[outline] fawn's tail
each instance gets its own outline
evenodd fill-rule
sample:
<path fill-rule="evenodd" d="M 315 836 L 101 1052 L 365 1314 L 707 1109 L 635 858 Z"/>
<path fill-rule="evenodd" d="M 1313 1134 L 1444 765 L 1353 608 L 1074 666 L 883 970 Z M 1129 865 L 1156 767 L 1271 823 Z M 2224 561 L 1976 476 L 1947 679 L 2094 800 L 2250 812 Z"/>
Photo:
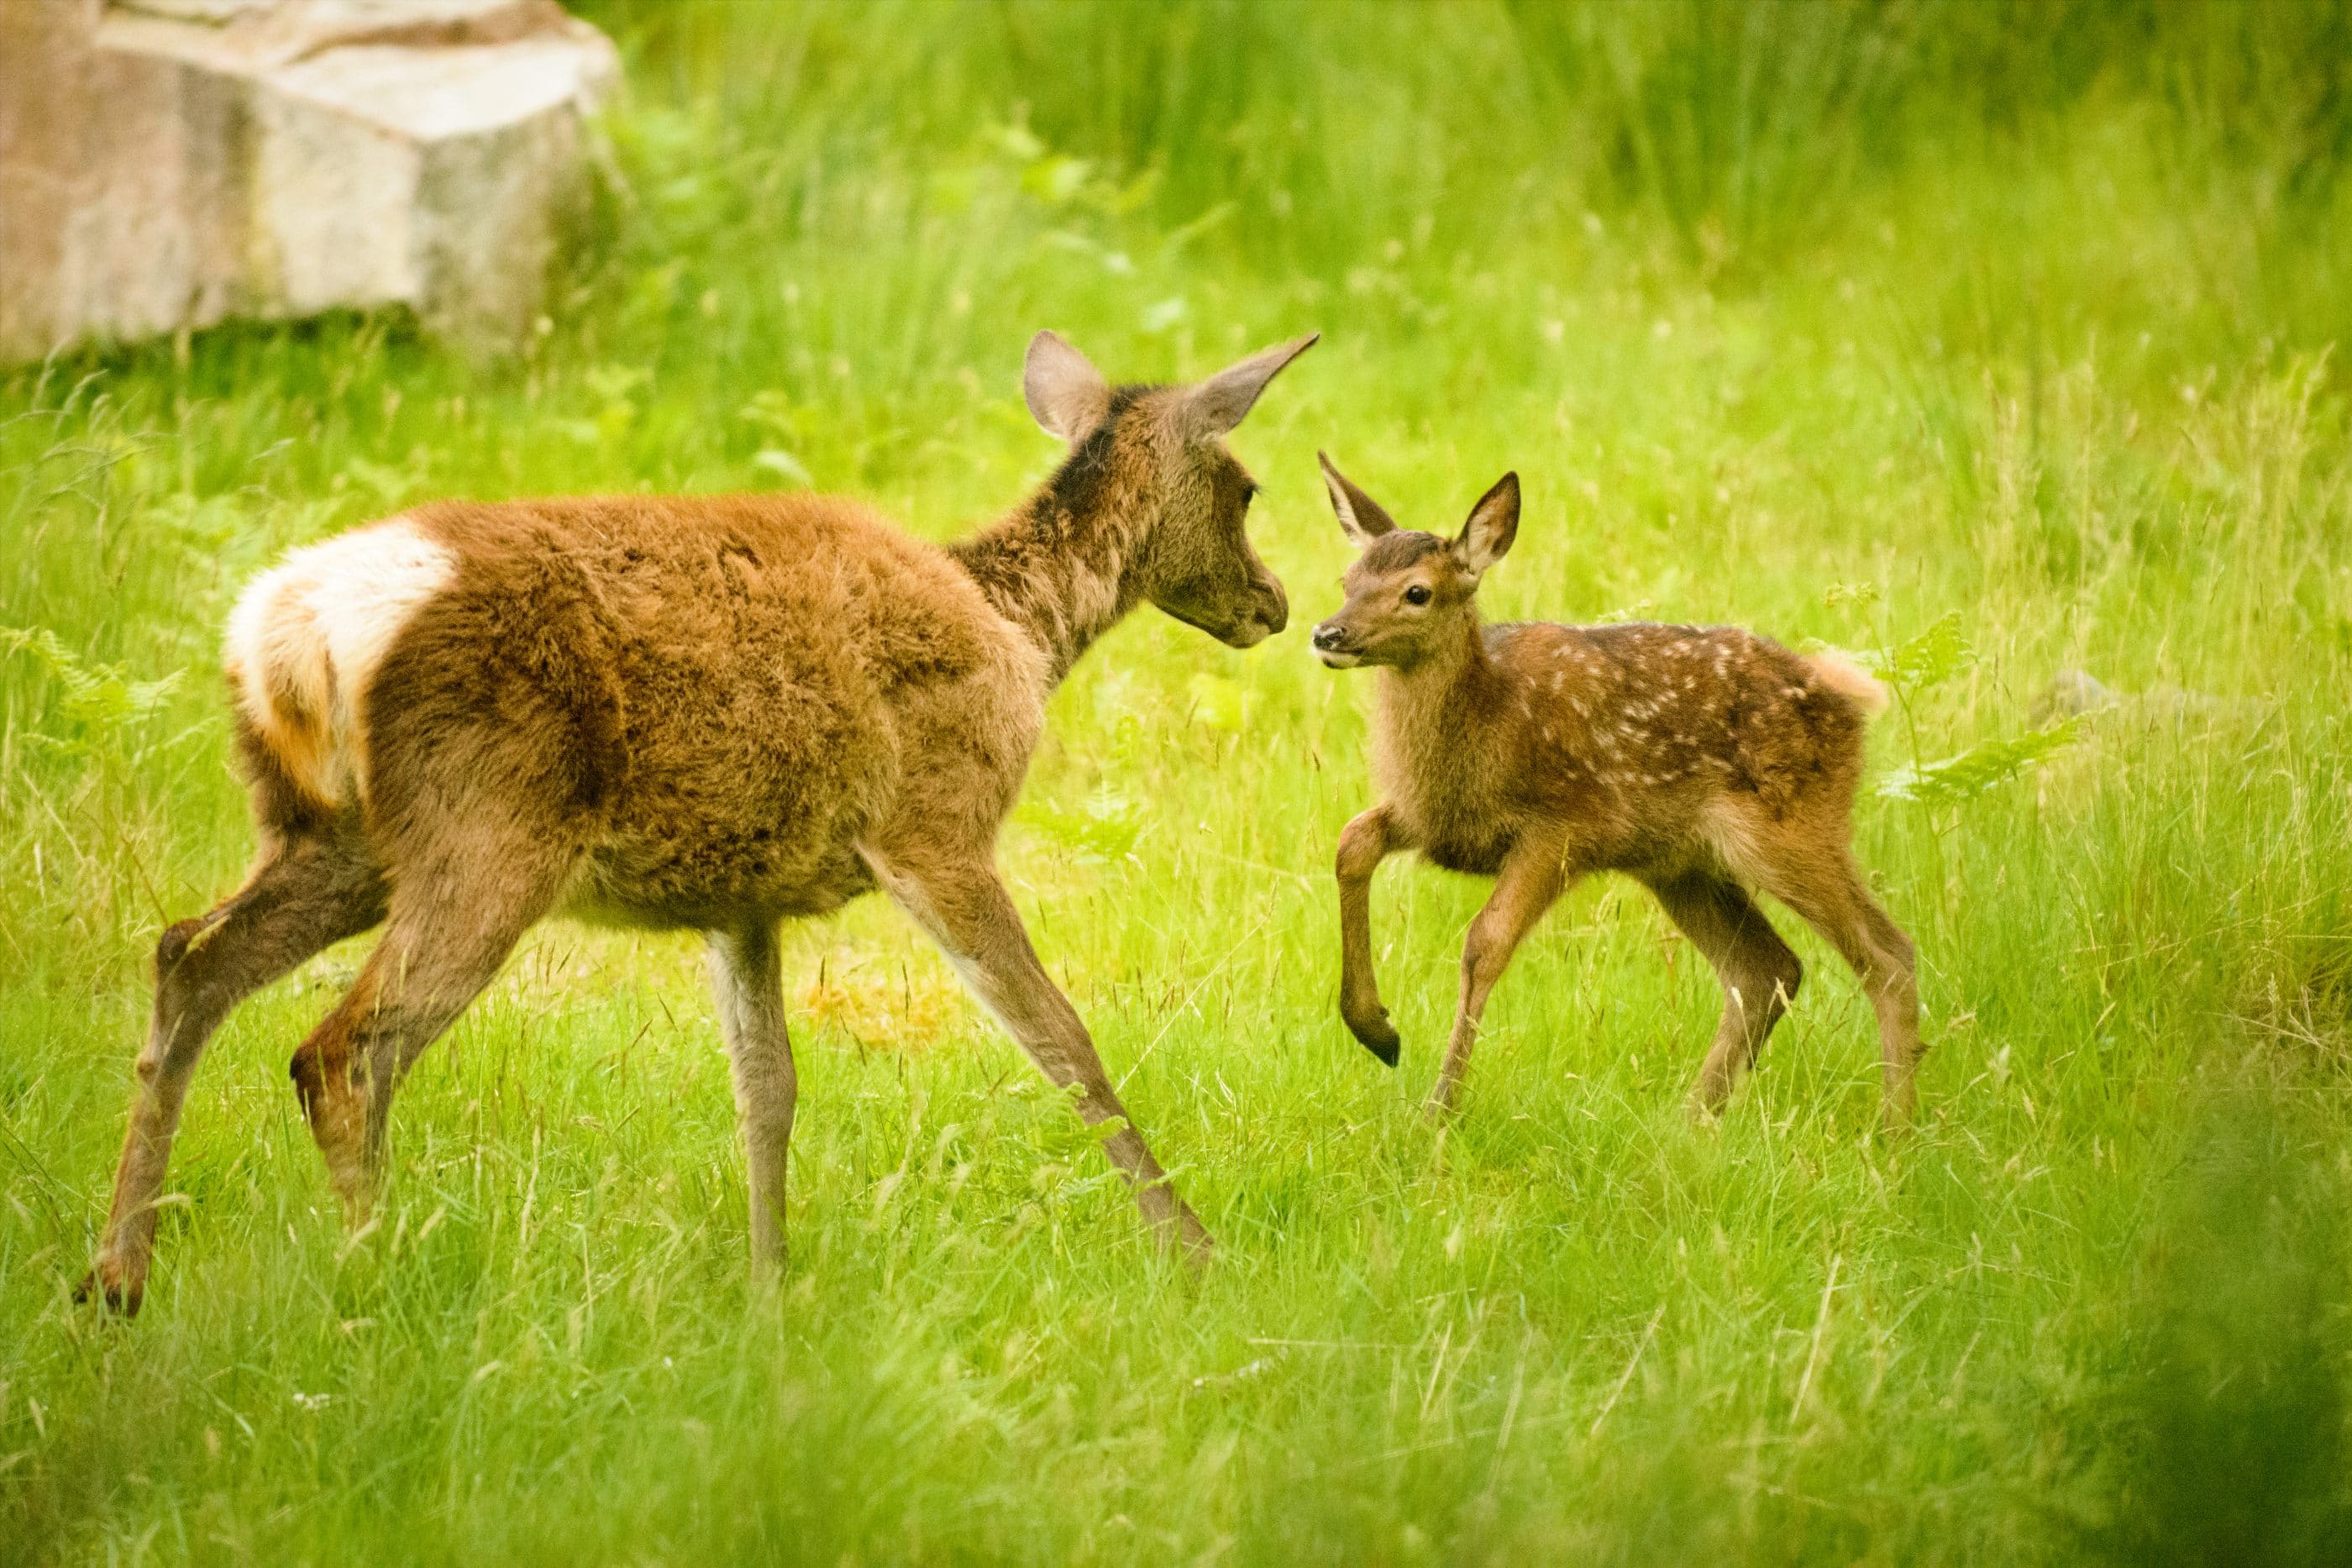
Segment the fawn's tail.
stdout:
<path fill-rule="evenodd" d="M 1846 655 L 1832 651 L 1808 655 L 1805 660 L 1821 684 L 1854 702 L 1866 718 L 1875 716 L 1888 707 L 1891 695 L 1885 686 Z"/>

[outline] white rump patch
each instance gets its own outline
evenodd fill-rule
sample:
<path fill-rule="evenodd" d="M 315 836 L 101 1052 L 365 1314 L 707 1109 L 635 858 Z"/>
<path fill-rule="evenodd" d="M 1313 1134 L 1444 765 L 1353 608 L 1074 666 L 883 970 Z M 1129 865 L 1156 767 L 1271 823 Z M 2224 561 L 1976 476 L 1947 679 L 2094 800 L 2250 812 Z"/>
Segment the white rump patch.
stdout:
<path fill-rule="evenodd" d="M 421 605 L 445 586 L 454 569 L 453 555 L 401 516 L 294 551 L 246 589 L 229 620 L 226 660 L 243 712 L 297 785 L 329 804 L 342 804 L 351 789 L 366 792 L 366 763 L 362 702 L 391 643 Z"/>

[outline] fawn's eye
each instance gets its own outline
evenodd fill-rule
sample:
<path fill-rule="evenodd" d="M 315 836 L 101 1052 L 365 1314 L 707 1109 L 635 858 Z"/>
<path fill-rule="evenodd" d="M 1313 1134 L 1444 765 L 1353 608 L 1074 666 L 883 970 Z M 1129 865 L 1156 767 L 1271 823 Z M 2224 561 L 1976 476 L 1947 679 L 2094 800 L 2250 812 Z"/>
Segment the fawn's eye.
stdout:
<path fill-rule="evenodd" d="M 1407 603 L 1417 606 L 1425 605 L 1432 597 L 1431 590 L 1423 584 L 1413 584 L 1406 590 L 1403 596 Z"/>

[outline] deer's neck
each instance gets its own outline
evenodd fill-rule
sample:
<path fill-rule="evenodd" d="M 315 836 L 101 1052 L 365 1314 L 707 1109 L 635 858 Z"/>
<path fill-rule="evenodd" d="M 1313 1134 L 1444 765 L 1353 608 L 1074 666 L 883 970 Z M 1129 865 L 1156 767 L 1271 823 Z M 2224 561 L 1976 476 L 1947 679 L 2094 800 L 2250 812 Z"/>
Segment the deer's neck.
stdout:
<path fill-rule="evenodd" d="M 1455 774 L 1478 774 L 1495 716 L 1509 700 L 1506 677 L 1487 654 L 1482 629 L 1473 621 L 1463 636 L 1407 668 L 1384 668 L 1381 673 L 1380 727 L 1382 751 L 1394 783 L 1417 794 L 1444 791 Z"/>
<path fill-rule="evenodd" d="M 1046 483 L 1002 520 L 948 548 L 995 609 L 1024 632 L 1045 655 L 1053 683 L 1058 684 L 1094 642 L 1131 611 L 1142 597 L 1133 567 L 1154 500 L 1110 465 L 1107 427 L 1081 444 Z"/>

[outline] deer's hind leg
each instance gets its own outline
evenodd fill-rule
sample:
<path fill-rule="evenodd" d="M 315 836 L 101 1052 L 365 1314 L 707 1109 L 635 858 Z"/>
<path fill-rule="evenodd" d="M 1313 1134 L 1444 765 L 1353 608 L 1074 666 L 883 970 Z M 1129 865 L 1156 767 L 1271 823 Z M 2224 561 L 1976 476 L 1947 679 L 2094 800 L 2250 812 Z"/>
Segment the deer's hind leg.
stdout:
<path fill-rule="evenodd" d="M 1800 987 L 1802 965 L 1743 888 L 1718 870 L 1695 869 L 1644 880 L 1671 919 L 1709 961 L 1724 991 L 1723 1010 L 1714 1040 L 1693 1092 L 1692 1109 L 1697 1115 L 1719 1113 L 1741 1072 L 1749 1068 Z"/>
<path fill-rule="evenodd" d="M 401 858 L 385 931 L 351 989 L 297 1050 L 289 1069 L 305 1115 L 352 1224 L 364 1222 L 382 1174 L 392 1100 L 413 1062 L 491 981 L 523 933 L 551 908 L 574 855 L 569 845 L 504 832 L 492 843 L 479 832 L 454 832 Z"/>
<path fill-rule="evenodd" d="M 76 1294 L 98 1297 L 127 1315 L 138 1311 L 152 1256 L 158 1201 L 188 1085 L 211 1037 L 237 1002 L 339 940 L 357 935 L 383 919 L 386 895 L 382 872 L 353 822 L 309 824 L 272 835 L 240 891 L 201 917 L 178 922 L 163 933 L 155 954 L 155 999 L 151 1029 L 136 1064 L 137 1086 L 106 1227 L 93 1267 Z"/>
<path fill-rule="evenodd" d="M 1908 1125 L 1916 1110 L 1916 1070 L 1925 1049 L 1919 1038 L 1915 945 L 1869 894 L 1842 842 L 1834 851 L 1822 852 L 1802 844 L 1790 846 L 1758 866 L 1760 884 L 1822 932 L 1856 973 L 1874 1009 L 1881 1035 L 1885 1121 L 1891 1130 Z"/>

